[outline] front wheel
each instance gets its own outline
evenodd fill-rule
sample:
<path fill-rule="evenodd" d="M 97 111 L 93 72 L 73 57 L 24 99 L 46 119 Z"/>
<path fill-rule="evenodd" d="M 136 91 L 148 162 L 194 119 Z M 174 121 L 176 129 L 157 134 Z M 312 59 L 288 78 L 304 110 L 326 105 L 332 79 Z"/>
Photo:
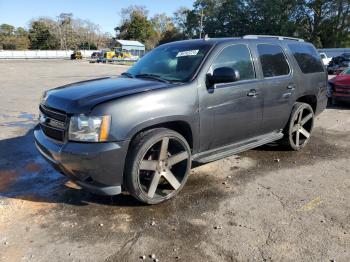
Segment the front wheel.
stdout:
<path fill-rule="evenodd" d="M 185 138 L 178 133 L 168 129 L 162 128 L 157 128 L 138 135 L 132 143 L 126 164 L 125 177 L 127 189 L 131 195 L 140 201 L 147 204 L 157 204 L 165 201 L 175 196 L 183 187 L 187 180 L 189 172 L 191 168 L 191 150 Z"/>
<path fill-rule="evenodd" d="M 297 151 L 301 149 L 306 146 L 310 139 L 313 128 L 314 122 L 314 112 L 312 108 L 309 104 L 297 102 L 294 106 L 291 114 L 289 122 L 284 132 L 284 137 L 282 140 L 282 144 L 289 148 L 289 149 Z"/>

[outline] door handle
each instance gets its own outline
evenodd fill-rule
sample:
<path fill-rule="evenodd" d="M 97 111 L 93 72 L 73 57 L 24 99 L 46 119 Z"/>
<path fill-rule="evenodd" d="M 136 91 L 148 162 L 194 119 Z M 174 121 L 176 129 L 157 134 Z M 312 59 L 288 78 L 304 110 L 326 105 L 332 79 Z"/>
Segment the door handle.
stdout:
<path fill-rule="evenodd" d="M 296 88 L 295 84 L 289 84 L 287 87 L 288 90 L 295 90 L 295 86 Z"/>
<path fill-rule="evenodd" d="M 256 90 L 255 89 L 251 89 L 248 93 L 247 96 L 254 97 L 256 97 L 258 94 Z"/>

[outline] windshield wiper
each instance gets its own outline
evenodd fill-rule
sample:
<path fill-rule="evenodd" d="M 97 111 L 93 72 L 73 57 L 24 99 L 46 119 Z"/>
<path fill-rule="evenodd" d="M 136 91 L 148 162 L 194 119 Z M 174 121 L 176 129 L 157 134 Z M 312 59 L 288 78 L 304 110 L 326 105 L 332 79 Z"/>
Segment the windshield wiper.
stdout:
<path fill-rule="evenodd" d="M 131 73 L 125 72 L 124 72 L 120 75 L 125 76 L 130 78 L 134 78 L 134 77 Z"/>
<path fill-rule="evenodd" d="M 156 80 L 162 82 L 169 83 L 170 81 L 165 79 L 158 75 L 152 74 L 139 74 L 134 77 L 139 78 L 146 78 Z"/>

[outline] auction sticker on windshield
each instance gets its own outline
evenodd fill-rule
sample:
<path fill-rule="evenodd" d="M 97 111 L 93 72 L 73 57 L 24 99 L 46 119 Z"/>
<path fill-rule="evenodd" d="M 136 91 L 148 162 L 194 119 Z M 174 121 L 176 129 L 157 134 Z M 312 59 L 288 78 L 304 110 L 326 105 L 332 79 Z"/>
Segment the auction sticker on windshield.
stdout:
<path fill-rule="evenodd" d="M 178 53 L 176 57 L 190 56 L 194 56 L 198 54 L 199 50 L 190 50 L 186 51 L 183 51 Z"/>

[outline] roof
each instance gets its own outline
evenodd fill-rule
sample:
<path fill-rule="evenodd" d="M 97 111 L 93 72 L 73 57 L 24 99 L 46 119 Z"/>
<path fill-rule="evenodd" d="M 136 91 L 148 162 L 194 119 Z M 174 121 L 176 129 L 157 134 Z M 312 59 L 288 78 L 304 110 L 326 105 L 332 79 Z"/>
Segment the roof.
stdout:
<path fill-rule="evenodd" d="M 182 40 L 168 43 L 161 45 L 167 45 L 183 43 L 186 44 L 186 43 L 191 44 L 189 43 L 197 44 L 202 42 L 208 43 L 213 45 L 228 42 L 239 41 L 243 40 L 252 41 L 256 41 L 258 42 L 262 40 L 265 41 L 274 42 L 278 41 L 299 42 L 300 44 L 305 43 L 303 39 L 296 38 L 280 36 L 258 35 L 245 35 L 247 36 L 239 37 L 228 37 L 216 38 L 198 39 Z"/>
<path fill-rule="evenodd" d="M 146 46 L 138 41 L 132 40 L 122 40 L 116 39 L 116 43 L 117 42 L 122 45 L 129 46 L 133 46 L 144 47 Z"/>

